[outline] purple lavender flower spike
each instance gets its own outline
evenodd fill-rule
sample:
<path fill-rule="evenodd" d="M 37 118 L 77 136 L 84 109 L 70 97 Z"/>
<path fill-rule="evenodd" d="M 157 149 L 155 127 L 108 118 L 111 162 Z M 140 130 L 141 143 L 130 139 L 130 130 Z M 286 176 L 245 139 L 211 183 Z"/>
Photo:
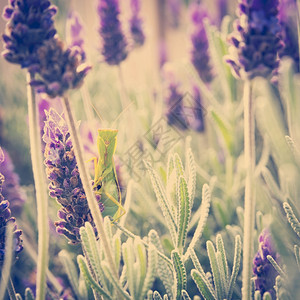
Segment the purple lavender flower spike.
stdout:
<path fill-rule="evenodd" d="M 190 121 L 190 125 L 192 129 L 198 132 L 202 132 L 205 130 L 204 115 L 204 109 L 202 104 L 202 100 L 199 88 L 195 85 L 193 87 L 193 92 L 192 94 L 194 102 L 193 111 L 193 118 L 191 123 Z"/>
<path fill-rule="evenodd" d="M 75 48 L 71 48 L 64 50 L 62 42 L 58 38 L 54 38 L 44 42 L 44 43 L 37 51 L 37 58 L 39 63 L 35 71 L 40 75 L 40 79 L 34 80 L 30 84 L 36 88 L 38 92 L 47 94 L 52 98 L 59 96 L 63 96 L 65 92 L 69 89 L 79 88 L 82 84 L 84 78 L 91 67 L 81 63 L 81 56 Z"/>
<path fill-rule="evenodd" d="M 5 178 L 1 172 L 0 175 L 0 267 L 1 269 L 4 261 L 5 253 L 6 230 L 6 228 L 8 224 L 12 224 L 13 226 L 14 251 L 15 255 L 18 255 L 22 250 L 23 249 L 21 237 L 22 231 L 23 230 L 17 229 L 17 226 L 16 221 L 14 217 L 11 217 L 11 211 L 9 208 L 9 203 L 8 201 L 4 199 L 3 192 L 2 193 L 4 182 L 5 182 Z M 5 158 L 4 154 L 1 148 L 0 149 L 0 163 L 2 163 Z"/>
<path fill-rule="evenodd" d="M 12 63 L 20 64 L 22 68 L 34 67 L 37 62 L 36 59 L 36 53 L 38 48 L 47 40 L 51 39 L 56 33 L 53 22 L 53 17 L 56 13 L 56 7 L 51 5 L 50 1 L 46 0 L 21 0 L 17 1 L 9 1 L 10 4 L 4 8 L 3 16 L 7 21 L 6 30 L 3 36 L 4 46 L 5 50 L 2 54 L 6 60 Z"/>
<path fill-rule="evenodd" d="M 10 202 L 10 207 L 12 214 L 16 217 L 20 216 L 24 204 L 26 200 L 26 196 L 25 192 L 21 189 L 19 181 L 19 177 L 17 173 L 15 173 L 13 164 L 8 152 L 3 149 L 4 157 L 4 162 L 0 164 L 0 173 L 6 178 L 2 186 L 2 196 Z"/>
<path fill-rule="evenodd" d="M 72 48 L 73 47 L 77 47 L 77 50 L 81 56 L 81 61 L 84 62 L 86 58 L 86 53 L 85 53 L 83 45 L 84 45 L 84 40 L 82 34 L 83 29 L 82 22 L 80 15 L 77 12 L 73 11 L 68 15 L 66 26 L 66 38 L 68 47 Z"/>
<path fill-rule="evenodd" d="M 130 29 L 131 35 L 133 39 L 135 46 L 141 46 L 144 44 L 145 40 L 145 36 L 142 28 L 143 22 L 141 18 L 139 17 L 140 7 L 140 1 L 138 0 L 131 0 L 131 5 L 132 15 L 130 21 Z"/>
<path fill-rule="evenodd" d="M 58 216 L 61 220 L 54 223 L 58 233 L 65 235 L 69 239 L 71 244 L 76 244 L 80 242 L 79 228 L 83 226 L 85 222 L 90 222 L 95 229 L 91 213 L 89 209 L 86 197 L 79 174 L 78 168 L 68 128 L 64 120 L 52 107 L 47 114 L 47 120 L 45 124 L 43 140 L 46 144 L 45 153 L 45 161 L 47 176 L 50 182 L 49 186 L 50 196 L 55 198 L 62 207 L 58 212 Z M 102 212 L 105 206 L 99 201 L 99 208 Z"/>
<path fill-rule="evenodd" d="M 166 112 L 165 114 L 169 125 L 178 127 L 178 128 L 182 130 L 187 130 L 188 126 L 184 113 L 183 106 L 183 95 L 180 91 L 179 88 L 180 84 L 176 81 L 175 80 L 173 74 L 167 74 L 168 88 L 167 87 L 168 93 L 165 100 L 166 104 Z"/>
<path fill-rule="evenodd" d="M 124 60 L 125 60 L 128 54 L 127 49 L 127 42 L 125 37 L 121 28 L 121 24 L 119 18 L 120 11 L 119 8 L 119 0 L 99 0 L 98 9 L 98 13 L 101 22 L 99 32 L 103 40 L 102 54 L 106 62 L 110 65 L 118 65 Z"/>
<path fill-rule="evenodd" d="M 204 25 L 204 19 L 209 17 L 206 11 L 201 5 L 195 3 L 191 7 L 191 20 L 194 26 L 194 29 L 191 36 L 192 47 L 191 56 L 191 60 L 199 76 L 204 82 L 208 83 L 213 79 L 210 63 L 210 57 L 208 51 L 208 41 Z"/>
<path fill-rule="evenodd" d="M 176 28 L 179 26 L 181 13 L 181 0 L 167 0 L 168 9 L 170 13 L 171 25 L 172 27 Z"/>
<path fill-rule="evenodd" d="M 230 41 L 232 45 L 231 50 L 230 48 L 231 55 L 226 57 L 226 61 L 231 65 L 234 75 L 239 78 L 247 79 L 251 79 L 257 76 L 269 77 L 278 65 L 278 52 L 282 47 L 282 42 L 280 38 L 280 34 L 281 30 L 278 18 L 278 0 L 240 0 L 238 12 L 239 19 L 236 20 L 234 25 L 235 30 L 230 37 Z"/>
<path fill-rule="evenodd" d="M 265 292 L 269 292 L 272 296 L 272 299 L 275 299 L 275 292 L 274 288 L 276 276 L 279 275 L 267 258 L 268 255 L 272 256 L 275 261 L 278 262 L 279 256 L 274 247 L 271 235 L 268 229 L 264 229 L 262 233 L 260 234 L 259 239 L 259 248 L 257 253 L 254 258 L 253 263 L 253 273 L 255 277 L 255 289 L 260 291 L 262 296 Z"/>
<path fill-rule="evenodd" d="M 299 48 L 297 32 L 297 6 L 295 0 L 281 0 L 279 7 L 279 20 L 282 30 L 281 34 L 284 43 L 284 47 L 279 51 L 279 57 L 281 58 L 285 56 L 288 56 L 292 58 L 294 62 L 296 72 L 300 73 L 299 58 Z"/>

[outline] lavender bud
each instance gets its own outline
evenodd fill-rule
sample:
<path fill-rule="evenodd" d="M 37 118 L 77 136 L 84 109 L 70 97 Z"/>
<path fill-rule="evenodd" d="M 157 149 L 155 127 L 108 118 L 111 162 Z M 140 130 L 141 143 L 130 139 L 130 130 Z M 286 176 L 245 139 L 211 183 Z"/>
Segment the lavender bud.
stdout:
<path fill-rule="evenodd" d="M 119 8 L 119 0 L 99 0 L 98 9 L 98 14 L 101 22 L 99 32 L 103 40 L 103 44 L 102 53 L 106 62 L 110 65 L 118 65 L 124 60 L 125 60 L 128 54 L 127 49 L 127 42 L 125 37 L 121 28 L 121 24 L 119 18 L 120 11 Z"/>
<path fill-rule="evenodd" d="M 145 41 L 145 36 L 142 27 L 143 22 L 141 18 L 139 16 L 140 8 L 140 4 L 139 0 L 131 0 L 131 7 L 132 15 L 130 21 L 130 29 L 131 35 L 135 44 L 135 46 L 141 46 L 143 45 Z"/>
<path fill-rule="evenodd" d="M 81 64 L 81 56 L 74 48 L 65 50 L 63 49 L 63 45 L 61 41 L 55 38 L 45 41 L 43 45 L 37 50 L 37 58 L 39 62 L 39 65 L 36 72 L 39 73 L 41 80 L 32 80 L 31 85 L 37 88 L 37 92 L 47 93 L 52 98 L 59 96 L 63 96 L 65 92 L 69 89 L 79 88 L 82 84 L 83 80 L 90 68 L 91 67 Z"/>
<path fill-rule="evenodd" d="M 232 47 L 230 50 L 232 54 L 225 59 L 232 67 L 232 71 L 237 78 L 251 79 L 258 76 L 268 77 L 278 67 L 278 52 L 282 46 L 282 43 L 280 39 L 280 32 L 281 30 L 278 19 L 278 0 L 255 0 L 251 1 L 247 0 L 240 0 L 238 12 L 239 19 L 236 20 L 234 25 L 235 30 L 230 37 Z"/>
<path fill-rule="evenodd" d="M 7 151 L 3 149 L 4 157 L 4 162 L 0 166 L 0 173 L 4 175 L 5 179 L 2 186 L 2 196 L 10 202 L 10 208 L 14 216 L 20 216 L 24 204 L 26 200 L 26 196 L 24 192 L 20 187 L 19 178 L 18 174 L 14 172 L 14 166 L 10 157 Z"/>
<path fill-rule="evenodd" d="M 170 76 L 167 78 L 168 84 L 168 88 L 167 86 L 168 93 L 165 99 L 166 105 L 166 110 L 165 114 L 169 125 L 178 127 L 178 128 L 182 130 L 186 130 L 188 127 L 187 122 L 185 118 L 183 107 L 183 95 L 180 91 L 179 88 L 180 84 L 176 81 L 175 80 L 173 74 L 166 74 Z"/>
<path fill-rule="evenodd" d="M 40 46 L 47 40 L 51 39 L 56 33 L 52 19 L 56 12 L 56 7 L 51 5 L 50 1 L 46 0 L 21 0 L 17 1 L 8 1 L 11 3 L 4 8 L 3 17 L 8 20 L 5 33 L 3 36 L 4 46 L 5 50 L 2 54 L 6 60 L 12 63 L 20 64 L 22 68 L 29 67 L 37 63 L 36 57 L 36 53 Z"/>
<path fill-rule="evenodd" d="M 21 252 L 23 248 L 22 243 L 21 237 L 22 231 L 18 229 L 17 230 L 17 226 L 16 221 L 14 217 L 11 217 L 11 211 L 9 208 L 9 202 L 6 200 L 4 200 L 4 196 L 2 191 L 4 186 L 5 180 L 4 176 L 0 172 L 0 268 L 2 268 L 5 256 L 5 252 L 6 230 L 8 224 L 14 225 L 13 226 L 13 232 L 14 248 L 13 250 L 15 254 L 16 255 Z M 3 163 L 3 159 L 5 160 L 6 158 L 1 148 L 0 149 L 0 163 Z"/>
<path fill-rule="evenodd" d="M 79 228 L 86 222 L 90 222 L 95 229 L 95 227 L 79 174 L 78 168 L 72 144 L 70 140 L 70 134 L 67 126 L 64 120 L 52 107 L 46 114 L 47 119 L 45 123 L 44 134 L 43 139 L 46 144 L 45 151 L 45 162 L 47 174 L 50 184 L 49 183 L 50 196 L 54 197 L 62 207 L 58 213 L 58 217 L 62 220 L 55 222 L 57 232 L 63 234 L 69 239 L 71 244 L 76 244 L 80 242 Z"/>
<path fill-rule="evenodd" d="M 272 265 L 267 258 L 268 255 L 272 256 L 274 260 L 278 262 L 279 256 L 274 247 L 271 235 L 268 229 L 264 229 L 262 233 L 260 234 L 259 239 L 259 248 L 257 253 L 254 258 L 253 263 L 253 273 L 255 277 L 255 289 L 260 291 L 262 296 L 265 292 L 269 292 L 272 296 L 272 299 L 275 299 L 275 289 L 274 291 L 275 280 L 278 274 L 274 267 Z"/>
<path fill-rule="evenodd" d="M 179 26 L 181 13 L 181 0 L 167 0 L 167 4 L 170 15 L 171 26 L 175 28 L 176 28 Z"/>
<path fill-rule="evenodd" d="M 84 45 L 84 40 L 82 34 L 83 29 L 82 22 L 80 16 L 77 12 L 73 11 L 68 16 L 66 26 L 66 38 L 68 47 L 73 48 L 71 47 L 76 47 L 78 52 L 81 56 L 81 62 L 85 61 L 86 57 L 86 53 L 85 53 L 83 45 Z"/>
<path fill-rule="evenodd" d="M 204 25 L 204 19 L 209 17 L 206 11 L 201 5 L 195 3 L 191 7 L 191 20 L 193 24 L 194 28 L 191 37 L 192 47 L 191 56 L 191 60 L 199 76 L 204 82 L 209 83 L 213 78 L 211 69 L 210 64 L 210 57 L 208 51 L 208 41 Z"/>

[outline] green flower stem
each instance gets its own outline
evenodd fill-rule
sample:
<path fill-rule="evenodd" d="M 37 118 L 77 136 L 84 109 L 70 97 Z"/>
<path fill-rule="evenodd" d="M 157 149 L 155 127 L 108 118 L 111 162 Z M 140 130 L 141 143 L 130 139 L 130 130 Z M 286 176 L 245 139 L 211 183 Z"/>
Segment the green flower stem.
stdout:
<path fill-rule="evenodd" d="M 112 255 L 112 250 L 106 234 L 104 228 L 103 218 L 99 208 L 99 206 L 92 189 L 87 171 L 85 165 L 83 155 L 82 146 L 80 142 L 78 133 L 77 132 L 76 123 L 73 116 L 68 98 L 64 96 L 63 101 L 65 115 L 68 127 L 70 131 L 75 154 L 81 179 L 91 213 L 96 226 L 97 231 L 103 246 L 106 258 L 114 276 L 118 278 L 117 272 Z"/>
<path fill-rule="evenodd" d="M 244 214 L 244 227 L 243 250 L 243 262 L 242 285 L 242 300 L 249 300 L 251 293 L 251 279 L 253 251 L 253 237 L 255 213 L 255 189 L 254 180 L 255 158 L 255 130 L 254 107 L 252 92 L 252 81 L 246 80 L 244 87 L 244 147 L 245 165 L 247 172 L 245 187 Z"/>
<path fill-rule="evenodd" d="M 35 77 L 29 73 L 27 75 L 27 90 L 28 106 L 29 128 L 31 155 L 32 165 L 35 185 L 37 202 L 38 242 L 38 254 L 37 271 L 36 294 L 36 299 L 41 300 L 45 300 L 46 284 L 46 274 L 48 267 L 48 245 L 49 241 L 48 222 L 48 197 L 45 176 L 45 171 L 43 165 L 43 161 L 39 121 L 37 110 L 37 105 L 35 97 L 35 92 L 29 83 Z"/>

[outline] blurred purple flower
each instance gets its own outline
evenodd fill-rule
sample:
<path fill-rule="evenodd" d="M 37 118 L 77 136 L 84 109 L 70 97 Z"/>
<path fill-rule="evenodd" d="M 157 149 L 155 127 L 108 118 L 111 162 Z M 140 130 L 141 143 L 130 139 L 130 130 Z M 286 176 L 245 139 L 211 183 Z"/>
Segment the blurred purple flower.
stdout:
<path fill-rule="evenodd" d="M 103 44 L 102 53 L 106 62 L 110 65 L 118 65 L 124 60 L 125 60 L 128 54 L 127 49 L 127 42 L 125 37 L 121 28 L 121 24 L 119 18 L 120 11 L 119 8 L 119 0 L 99 0 L 98 9 L 98 14 L 100 18 L 100 27 L 99 32 L 103 40 Z"/>
<path fill-rule="evenodd" d="M 281 30 L 278 18 L 278 0 L 240 0 L 238 12 L 239 19 L 236 20 L 234 25 L 235 30 L 230 37 L 232 47 L 231 51 L 233 55 L 227 56 L 226 61 L 232 66 L 232 70 L 235 76 L 245 78 L 251 79 L 257 76 L 267 77 L 278 67 L 278 52 L 282 47 L 282 42 L 280 39 L 280 34 Z"/>
<path fill-rule="evenodd" d="M 132 15 L 130 21 L 130 29 L 131 35 L 135 44 L 135 46 L 141 46 L 143 45 L 145 41 L 145 37 L 142 26 L 143 24 L 143 22 L 139 15 L 140 9 L 140 0 L 131 0 L 131 7 Z"/>
<path fill-rule="evenodd" d="M 71 47 L 76 47 L 78 52 L 81 56 L 81 62 L 85 61 L 86 57 L 86 53 L 85 53 L 83 45 L 84 45 L 84 41 L 82 32 L 83 30 L 82 21 L 80 16 L 76 11 L 72 11 L 68 16 L 66 26 L 66 39 L 68 47 L 73 48 Z"/>
<path fill-rule="evenodd" d="M 167 0 L 167 5 L 170 16 L 171 26 L 175 28 L 176 28 L 179 26 L 181 13 L 181 0 Z"/>
<path fill-rule="evenodd" d="M 272 265 L 267 258 L 268 255 L 272 256 L 275 261 L 278 262 L 279 256 L 275 249 L 272 239 L 271 235 L 268 229 L 264 229 L 259 237 L 259 248 L 257 253 L 254 258 L 253 263 L 253 273 L 255 277 L 255 289 L 260 291 L 262 296 L 265 292 L 269 292 L 272 296 L 272 299 L 275 299 L 275 289 L 274 291 L 275 280 L 278 274 L 274 267 Z"/>
<path fill-rule="evenodd" d="M 21 238 L 22 230 L 18 229 L 17 230 L 17 226 L 16 221 L 14 217 L 11 217 L 11 211 L 9 208 L 9 203 L 8 201 L 4 199 L 3 192 L 3 188 L 5 180 L 5 177 L 0 172 L 0 267 L 2 267 L 4 261 L 5 253 L 6 230 L 8 224 L 14 225 L 13 226 L 14 251 L 15 255 L 17 255 L 22 251 L 23 247 Z M 0 165 L 5 159 L 4 154 L 1 148 L 0 149 Z"/>
<path fill-rule="evenodd" d="M 50 1 L 46 0 L 18 0 L 20 1 L 10 0 L 9 5 L 4 8 L 3 17 L 9 22 L 7 22 L 5 34 L 3 35 L 4 47 L 6 49 L 2 54 L 6 60 L 12 63 L 20 64 L 22 68 L 29 67 L 33 67 L 37 62 L 36 57 L 36 53 L 40 46 L 47 40 L 52 39 L 56 32 L 52 19 L 56 12 L 56 7 L 51 5 Z"/>
<path fill-rule="evenodd" d="M 203 113 L 204 111 L 202 100 L 199 88 L 195 85 L 194 84 L 193 89 L 192 97 L 194 101 L 193 110 L 193 117 L 191 122 L 190 123 L 190 127 L 194 130 L 198 132 L 202 132 L 205 130 L 204 115 Z"/>
<path fill-rule="evenodd" d="M 13 164 L 8 152 L 3 148 L 4 160 L 0 167 L 0 173 L 4 175 L 5 179 L 2 186 L 2 196 L 10 202 L 10 207 L 12 214 L 16 217 L 20 216 L 24 204 L 26 200 L 26 196 L 25 192 L 21 189 L 19 181 L 19 177 L 17 173 L 15 173 Z"/>
<path fill-rule="evenodd" d="M 219 24 L 221 25 L 223 19 L 228 13 L 228 0 L 218 0 L 217 5 L 218 11 L 219 15 L 218 13 Z"/>
<path fill-rule="evenodd" d="M 161 70 L 165 64 L 166 63 L 168 59 L 167 56 L 167 49 L 166 42 L 163 40 L 161 40 L 159 44 L 159 66 Z"/>
<path fill-rule="evenodd" d="M 64 50 L 62 42 L 56 38 L 45 41 L 43 45 L 37 50 L 38 65 L 34 71 L 39 74 L 41 79 L 32 80 L 31 85 L 37 88 L 37 92 L 47 93 L 52 98 L 59 96 L 63 96 L 68 89 L 72 89 L 80 87 L 83 82 L 83 80 L 90 68 L 91 67 L 81 64 L 81 55 L 74 48 L 70 49 Z"/>
<path fill-rule="evenodd" d="M 284 48 L 280 49 L 279 54 L 280 58 L 287 56 L 291 57 L 294 61 L 296 72 L 300 73 L 299 58 L 299 48 L 297 30 L 297 6 L 295 0 L 281 0 L 279 6 L 279 21 L 282 28 L 281 35 L 282 33 L 282 37 L 284 44 Z"/>
<path fill-rule="evenodd" d="M 55 222 L 57 232 L 64 235 L 69 239 L 71 244 L 75 244 L 80 242 L 79 228 L 86 222 L 90 222 L 94 228 L 95 228 L 90 210 L 87 201 L 80 177 L 76 160 L 68 128 L 64 120 L 52 107 L 46 115 L 48 120 L 45 123 L 43 140 L 46 144 L 45 153 L 45 161 L 47 176 L 50 182 L 49 187 L 51 197 L 56 198 L 57 202 L 63 206 L 58 212 L 58 217 L 62 220 Z M 103 212 L 104 206 L 99 201 L 99 207 Z"/>
<path fill-rule="evenodd" d="M 174 78 L 173 74 L 169 73 L 171 74 L 166 74 L 168 84 L 167 89 L 167 95 L 165 99 L 166 106 L 166 110 L 165 114 L 169 125 L 174 126 L 182 130 L 186 130 L 188 127 L 184 113 L 183 106 L 183 101 L 184 95 L 180 92 L 179 88 L 180 84 Z"/>
<path fill-rule="evenodd" d="M 204 25 L 204 21 L 208 16 L 207 12 L 204 7 L 198 4 L 194 3 L 191 7 L 191 20 L 194 26 L 194 28 L 191 37 L 192 47 L 191 56 L 191 60 L 199 76 L 203 81 L 207 83 L 211 81 L 213 77 L 210 64 L 210 57 L 208 51 L 208 41 Z"/>

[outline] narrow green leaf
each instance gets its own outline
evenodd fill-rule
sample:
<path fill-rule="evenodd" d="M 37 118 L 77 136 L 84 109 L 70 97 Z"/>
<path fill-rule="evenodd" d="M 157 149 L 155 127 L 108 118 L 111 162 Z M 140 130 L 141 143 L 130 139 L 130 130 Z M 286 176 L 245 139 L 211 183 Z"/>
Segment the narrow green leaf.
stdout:
<path fill-rule="evenodd" d="M 145 297 L 145 295 L 152 285 L 156 276 L 157 266 L 158 259 L 155 247 L 154 245 L 150 244 L 149 247 L 148 252 L 148 256 L 147 273 L 144 282 L 141 295 L 141 299 Z"/>
<path fill-rule="evenodd" d="M 263 300 L 272 300 L 272 297 L 270 293 L 269 292 L 265 292 L 263 296 Z"/>
<path fill-rule="evenodd" d="M 167 170 L 167 179 L 169 179 L 175 167 L 174 161 L 173 154 L 170 153 L 168 157 Z"/>
<path fill-rule="evenodd" d="M 189 198 L 188 187 L 185 178 L 181 176 L 179 179 L 178 186 L 178 192 L 177 194 L 179 206 L 178 209 L 179 210 L 178 217 L 178 232 L 177 245 L 178 249 L 182 250 L 184 248 L 187 232 L 188 225 L 190 220 L 191 210 Z"/>
<path fill-rule="evenodd" d="M 199 221 L 196 229 L 190 244 L 187 250 L 185 255 L 184 260 L 187 260 L 190 254 L 190 251 L 193 250 L 196 244 L 200 239 L 202 235 L 202 233 L 208 217 L 211 199 L 211 195 L 209 186 L 206 184 L 204 184 L 202 190 L 202 201 L 200 210 L 201 210 L 200 220 Z"/>
<path fill-rule="evenodd" d="M 222 294 L 223 294 L 222 299 L 226 299 L 224 298 L 226 297 L 228 288 L 226 280 L 225 275 L 222 259 L 221 253 L 217 251 L 216 254 L 216 258 L 218 266 L 220 277 L 221 286 Z"/>
<path fill-rule="evenodd" d="M 14 296 L 16 296 L 16 300 L 23 300 L 21 295 L 18 293 Z"/>
<path fill-rule="evenodd" d="M 239 235 L 238 234 L 235 238 L 235 244 L 234 259 L 232 272 L 229 285 L 228 294 L 227 299 L 230 300 L 232 296 L 237 277 L 239 272 L 241 259 L 241 249 L 242 251 L 241 239 Z"/>
<path fill-rule="evenodd" d="M 298 268 L 300 271 L 300 250 L 299 246 L 295 245 L 294 246 L 294 252 Z"/>
<path fill-rule="evenodd" d="M 147 293 L 147 300 L 153 300 L 153 291 L 151 290 L 150 289 Z"/>
<path fill-rule="evenodd" d="M 146 167 L 150 176 L 151 182 L 159 204 L 166 220 L 167 225 L 171 235 L 174 246 L 176 243 L 176 237 L 177 227 L 171 208 L 167 199 L 166 193 L 164 187 L 163 189 L 162 183 L 158 175 L 148 162 L 145 162 Z"/>
<path fill-rule="evenodd" d="M 186 289 L 186 279 L 187 281 L 186 275 L 186 271 L 183 263 L 178 252 L 175 250 L 174 249 L 171 253 L 171 257 L 173 264 L 175 272 L 174 295 L 174 297 L 178 300 L 182 299 L 181 298 L 181 294 L 183 289 Z"/>
<path fill-rule="evenodd" d="M 182 290 L 182 299 L 185 300 L 191 300 L 191 299 L 187 291 L 186 290 Z"/>
<path fill-rule="evenodd" d="M 158 255 L 158 259 L 157 268 L 158 276 L 162 281 L 167 293 L 171 298 L 172 294 L 172 289 L 174 282 L 173 270 L 171 270 L 170 265 L 163 259 L 159 256 Z M 163 248 L 160 241 L 158 234 L 155 230 L 150 230 L 148 236 L 150 244 L 153 244 L 160 253 L 163 253 Z"/>
<path fill-rule="evenodd" d="M 153 296 L 153 300 L 163 300 L 163 299 L 159 293 L 158 291 L 154 291 Z"/>
<path fill-rule="evenodd" d="M 205 300 L 217 300 L 217 298 L 215 296 L 208 287 L 207 284 L 205 276 L 205 274 L 203 278 L 203 274 L 200 274 L 197 270 L 193 269 L 191 272 L 191 275 L 198 288 L 198 289 Z"/>
<path fill-rule="evenodd" d="M 91 267 L 90 271 L 91 271 L 96 281 L 99 281 L 101 277 L 100 272 L 100 260 L 98 250 L 97 243 L 94 231 L 92 226 L 89 222 L 85 222 L 85 227 L 81 227 L 80 230 L 80 234 L 84 251 L 87 261 Z"/>
<path fill-rule="evenodd" d="M 109 241 L 112 242 L 112 231 L 111 227 L 112 229 L 111 221 L 109 217 L 110 216 L 106 216 L 104 219 L 104 229 Z"/>
<path fill-rule="evenodd" d="M 222 135 L 226 146 L 228 150 L 231 155 L 234 155 L 234 145 L 233 141 L 234 141 L 233 137 L 231 133 L 233 131 L 228 124 L 227 125 L 223 119 L 222 119 L 220 115 L 218 115 L 216 111 L 212 110 L 211 113 L 212 119 L 214 120 Z"/>
<path fill-rule="evenodd" d="M 300 224 L 298 220 L 293 211 L 292 207 L 286 202 L 284 202 L 283 205 L 283 207 L 287 216 L 288 221 L 290 224 L 295 233 L 300 237 Z"/>
<path fill-rule="evenodd" d="M 130 293 L 134 299 L 136 295 L 136 282 L 138 281 L 137 274 L 135 274 L 134 269 L 134 261 L 135 263 L 134 255 L 134 251 L 132 239 L 128 239 L 122 246 L 122 253 L 124 264 L 126 268 L 127 280 Z"/>
<path fill-rule="evenodd" d="M 28 287 L 27 289 L 26 287 L 25 294 L 25 300 L 35 300 L 34 295 L 31 289 Z"/>
<path fill-rule="evenodd" d="M 85 260 L 83 256 L 82 255 L 78 255 L 77 260 L 80 270 L 84 277 L 87 283 L 93 290 L 101 295 L 107 299 L 112 299 L 108 293 L 95 281 L 89 271 Z"/>
<path fill-rule="evenodd" d="M 111 272 L 111 270 L 108 264 L 104 261 L 103 262 L 102 260 L 101 265 L 106 276 L 111 281 L 113 285 L 124 298 L 121 299 L 131 300 L 133 299 L 122 287 L 120 284 L 120 282 L 118 282 Z"/>
<path fill-rule="evenodd" d="M 174 156 L 174 163 L 176 171 L 177 178 L 180 178 L 180 176 L 185 177 L 184 174 L 184 170 L 183 165 L 181 159 L 177 153 L 175 153 Z"/>
<path fill-rule="evenodd" d="M 282 278 L 287 278 L 287 275 L 285 273 L 280 267 L 271 255 L 267 255 L 267 258 L 272 265 Z"/>
<path fill-rule="evenodd" d="M 115 263 L 117 268 L 118 269 L 120 265 L 121 255 L 121 244 L 120 235 L 116 234 L 113 238 L 113 251 L 115 259 Z"/>
<path fill-rule="evenodd" d="M 221 278 L 219 269 L 216 257 L 216 254 L 215 249 L 212 242 L 211 241 L 207 241 L 206 245 L 207 247 L 207 251 L 209 259 L 212 272 L 214 280 L 214 283 L 216 291 L 217 299 L 221 300 L 225 298 L 227 296 L 223 295 L 223 294 Z"/>
<path fill-rule="evenodd" d="M 192 152 L 191 148 L 188 148 L 186 152 L 186 167 L 188 182 L 188 187 L 190 202 L 190 207 L 192 210 L 194 201 L 195 196 L 196 182 L 196 164 Z"/>
<path fill-rule="evenodd" d="M 80 299 L 80 294 L 78 289 L 79 283 L 78 273 L 76 267 L 69 254 L 66 250 L 61 250 L 58 255 L 64 267 L 70 283 L 74 292 L 75 292 L 76 296 Z"/>
<path fill-rule="evenodd" d="M 140 238 L 138 238 L 134 240 L 134 246 L 137 260 L 138 274 L 136 282 L 137 283 L 136 298 L 138 298 L 142 299 L 144 297 L 141 295 L 147 271 L 147 266 L 146 251 L 144 246 L 141 242 Z M 148 287 L 146 291 L 148 291 Z"/>
<path fill-rule="evenodd" d="M 261 300 L 261 293 L 258 289 L 256 292 L 255 290 L 254 296 L 254 300 Z"/>
<path fill-rule="evenodd" d="M 86 282 L 82 273 L 80 271 L 79 282 L 78 289 L 80 297 L 78 298 L 81 299 L 87 299 L 88 297 L 88 288 L 90 287 L 88 287 Z"/>
<path fill-rule="evenodd" d="M 169 300 L 169 298 L 167 294 L 166 293 L 163 297 L 163 300 Z"/>
<path fill-rule="evenodd" d="M 225 278 L 225 288 L 227 291 L 229 280 L 229 273 L 227 260 L 225 251 L 224 244 L 222 238 L 222 237 L 219 233 L 216 237 L 216 246 L 217 250 L 220 254 L 221 260 L 220 262 L 221 264 L 219 267 L 223 269 L 223 271 Z M 227 295 L 227 292 L 226 293 Z"/>

